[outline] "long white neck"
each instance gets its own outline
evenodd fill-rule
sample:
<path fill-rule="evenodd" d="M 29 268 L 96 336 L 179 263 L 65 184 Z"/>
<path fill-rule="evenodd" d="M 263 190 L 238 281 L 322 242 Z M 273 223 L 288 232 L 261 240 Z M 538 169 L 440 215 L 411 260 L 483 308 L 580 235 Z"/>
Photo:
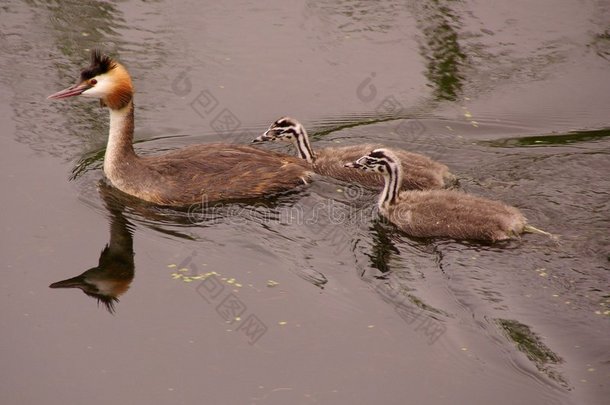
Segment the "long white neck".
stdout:
<path fill-rule="evenodd" d="M 309 141 L 307 132 L 303 126 L 301 126 L 297 129 L 293 143 L 297 151 L 300 158 L 307 160 L 307 162 L 313 164 L 315 157 Z"/>
<path fill-rule="evenodd" d="M 402 182 L 402 169 L 401 165 L 394 162 L 386 162 L 388 170 L 383 174 L 385 182 L 383 191 L 380 195 L 378 202 L 378 207 L 383 211 L 387 211 L 391 205 L 395 203 L 401 190 Z"/>
<path fill-rule="evenodd" d="M 109 134 L 104 161 L 104 172 L 112 180 L 111 174 L 118 164 L 123 163 L 127 163 L 128 160 L 136 157 L 133 147 L 134 119 L 134 110 L 133 101 L 130 101 L 126 106 L 120 109 L 109 109 L 110 113 L 110 121 Z"/>

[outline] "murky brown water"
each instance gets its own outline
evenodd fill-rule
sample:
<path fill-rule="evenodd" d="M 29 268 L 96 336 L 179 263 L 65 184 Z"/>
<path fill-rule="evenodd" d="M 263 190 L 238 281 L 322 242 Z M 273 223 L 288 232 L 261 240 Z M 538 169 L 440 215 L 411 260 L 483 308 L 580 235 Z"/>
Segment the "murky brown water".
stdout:
<path fill-rule="evenodd" d="M 0 5 L 0 94 L 3 282 L 0 291 L 1 361 L 0 395 L 2 404 L 129 403 L 299 404 L 314 403 L 454 404 L 459 403 L 603 404 L 610 395 L 610 180 L 610 4 L 602 1 L 475 2 L 317 1 L 214 3 L 195 2 L 7 1 Z M 500 246 L 409 239 L 370 214 L 375 195 L 328 180 L 272 201 L 224 205 L 190 213 L 154 208 L 126 199 L 100 183 L 108 113 L 85 99 L 51 103 L 46 96 L 73 83 L 91 48 L 100 46 L 119 57 L 131 72 L 136 88 L 138 152 L 151 153 L 207 141 L 247 142 L 280 116 L 288 113 L 304 122 L 318 146 L 379 141 L 422 152 L 449 165 L 466 191 L 503 200 L 522 209 L 534 225 L 561 236 L 559 244 L 535 234 Z M 49 284 L 85 273 L 121 296 L 113 314 L 78 290 L 49 289 Z M 220 125 L 228 113 L 234 118 L 232 128 Z M 215 101 L 202 110 L 202 99 Z"/>

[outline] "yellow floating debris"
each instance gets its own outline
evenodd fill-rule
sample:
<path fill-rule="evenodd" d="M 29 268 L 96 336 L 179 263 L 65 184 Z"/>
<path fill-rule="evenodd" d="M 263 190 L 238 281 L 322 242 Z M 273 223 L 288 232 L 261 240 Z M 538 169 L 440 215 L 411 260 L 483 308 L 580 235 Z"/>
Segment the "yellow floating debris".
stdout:
<path fill-rule="evenodd" d="M 178 266 L 175 264 L 170 264 L 166 267 L 170 268 L 174 268 Z"/>
<path fill-rule="evenodd" d="M 285 321 L 279 321 L 278 324 L 282 326 L 286 325 L 288 323 Z"/>
<path fill-rule="evenodd" d="M 268 280 L 267 282 L 267 286 L 270 287 L 274 287 L 278 285 L 279 285 L 279 283 L 273 280 Z"/>

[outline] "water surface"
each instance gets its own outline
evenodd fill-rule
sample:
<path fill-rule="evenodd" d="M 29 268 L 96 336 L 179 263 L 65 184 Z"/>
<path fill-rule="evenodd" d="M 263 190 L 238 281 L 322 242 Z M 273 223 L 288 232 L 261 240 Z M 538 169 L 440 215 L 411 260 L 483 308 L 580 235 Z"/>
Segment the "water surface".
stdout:
<path fill-rule="evenodd" d="M 196 1 L 135 2 L 8 0 L 0 8 L 0 142 L 3 195 L 1 254 L 4 259 L 0 317 L 3 372 L 0 384 L 2 404 L 125 403 L 345 403 L 430 404 L 489 403 L 602 404 L 610 394 L 609 156 L 610 152 L 610 6 L 600 1 L 487 4 L 473 1 L 378 2 L 342 1 L 237 2 L 227 5 Z M 258 202 L 219 205 L 189 212 L 152 207 L 127 198 L 104 184 L 101 168 L 107 133 L 107 112 L 88 100 L 47 101 L 46 96 L 73 83 L 95 46 L 119 57 L 132 74 L 136 90 L 136 136 L 138 153 L 149 154 L 204 142 L 249 142 L 277 118 L 288 113 L 305 123 L 317 147 L 378 141 L 424 153 L 447 164 L 468 192 L 502 200 L 520 208 L 534 225 L 559 236 L 559 242 L 536 235 L 497 245 L 410 239 L 374 216 L 372 192 L 325 179 L 290 194 Z M 99 303 L 77 290 L 49 289 L 49 285 L 87 272 L 119 295 L 120 302 Z M 201 109 L 204 98 L 215 102 L 213 109 Z M 269 149 L 291 152 L 287 146 L 268 145 Z M 228 113 L 234 126 L 219 125 Z"/>

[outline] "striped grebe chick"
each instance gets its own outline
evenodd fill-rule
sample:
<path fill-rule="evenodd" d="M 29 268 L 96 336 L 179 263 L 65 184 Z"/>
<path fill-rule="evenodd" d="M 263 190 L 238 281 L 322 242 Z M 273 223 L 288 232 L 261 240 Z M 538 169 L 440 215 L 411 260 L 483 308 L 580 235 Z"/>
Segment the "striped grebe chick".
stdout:
<path fill-rule="evenodd" d="M 385 180 L 379 173 L 373 172 L 356 171 L 345 167 L 346 163 L 352 162 L 374 149 L 383 147 L 376 144 L 364 144 L 349 146 L 324 148 L 313 151 L 306 131 L 303 125 L 295 119 L 288 117 L 282 117 L 273 123 L 265 133 L 253 140 L 254 143 L 268 141 L 291 141 L 297 150 L 298 156 L 311 164 L 316 173 L 351 183 L 357 183 L 366 187 L 377 189 L 382 189 Z M 423 190 L 428 189 L 440 189 L 455 185 L 456 180 L 445 165 L 433 160 L 426 156 L 401 149 L 392 149 L 402 162 L 403 169 L 402 188 L 407 189 Z"/>
<path fill-rule="evenodd" d="M 446 237 L 462 240 L 497 241 L 509 239 L 524 232 L 533 232 L 551 235 L 527 224 L 526 218 L 518 209 L 501 202 L 467 194 L 456 190 L 422 190 L 401 191 L 402 173 L 403 167 L 397 155 L 390 150 L 381 148 L 374 150 L 351 163 L 346 164 L 346 167 L 363 171 L 379 173 L 384 177 L 385 185 L 378 199 L 378 207 L 381 214 L 407 234 L 416 237 Z"/>
<path fill-rule="evenodd" d="M 108 107 L 110 114 L 109 136 L 102 169 L 113 186 L 130 195 L 155 204 L 170 206 L 184 206 L 209 201 L 256 198 L 291 189 L 307 182 L 313 173 L 309 164 L 301 159 L 255 148 L 250 146 L 217 143 L 196 145 L 154 156 L 138 156 L 133 149 L 134 117 L 134 90 L 131 78 L 124 66 L 98 51 L 92 51 L 90 66 L 82 70 L 78 83 L 48 97 L 52 99 L 61 99 L 79 95 L 100 100 L 101 105 Z"/>

